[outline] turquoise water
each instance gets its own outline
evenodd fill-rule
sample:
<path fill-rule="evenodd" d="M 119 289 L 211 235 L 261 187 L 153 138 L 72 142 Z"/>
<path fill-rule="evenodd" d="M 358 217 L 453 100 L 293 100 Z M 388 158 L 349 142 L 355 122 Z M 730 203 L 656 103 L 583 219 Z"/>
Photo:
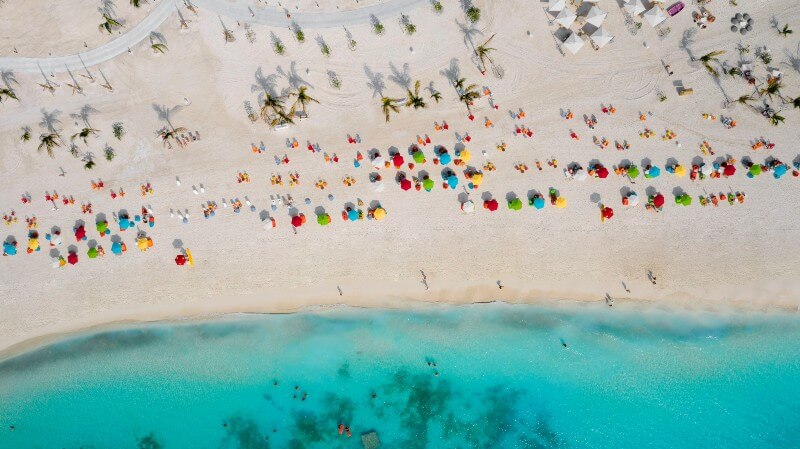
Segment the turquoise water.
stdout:
<path fill-rule="evenodd" d="M 634 312 L 591 306 L 555 308 L 493 304 L 429 309 L 414 312 L 343 309 L 317 313 L 239 317 L 204 323 L 144 325 L 112 332 L 79 336 L 0 363 L 0 448 L 248 448 L 362 448 L 361 433 L 376 430 L 383 448 L 538 448 L 800 448 L 800 317 L 788 316 L 691 315 L 667 312 Z M 340 422 L 352 428 L 352 439 L 337 433 Z"/>

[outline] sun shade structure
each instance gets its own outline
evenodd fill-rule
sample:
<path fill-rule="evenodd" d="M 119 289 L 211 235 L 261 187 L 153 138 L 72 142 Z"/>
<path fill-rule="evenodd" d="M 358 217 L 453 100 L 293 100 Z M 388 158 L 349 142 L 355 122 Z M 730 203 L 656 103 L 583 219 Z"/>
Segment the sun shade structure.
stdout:
<path fill-rule="evenodd" d="M 628 0 L 623 7 L 625 11 L 634 16 L 638 15 L 645 11 L 645 8 L 641 1 L 642 0 Z"/>
<path fill-rule="evenodd" d="M 599 28 L 603 23 L 606 17 L 607 17 L 607 13 L 602 10 L 596 6 L 592 6 L 592 7 L 585 16 L 586 22 L 594 26 Z"/>
<path fill-rule="evenodd" d="M 576 19 L 576 14 L 571 10 L 567 8 L 561 10 L 554 20 L 559 25 L 565 28 L 569 28 Z"/>
<path fill-rule="evenodd" d="M 599 27 L 595 32 L 590 35 L 590 37 L 595 44 L 600 48 L 601 48 L 613 40 L 613 36 L 606 31 L 603 27 Z"/>
<path fill-rule="evenodd" d="M 564 47 L 572 53 L 572 54 L 576 54 L 585 44 L 584 40 L 574 32 L 563 42 Z"/>
<path fill-rule="evenodd" d="M 645 12 L 643 16 L 652 27 L 655 27 L 666 20 L 666 16 L 664 12 L 660 7 L 656 5 L 650 9 Z"/>
<path fill-rule="evenodd" d="M 474 207 L 474 202 L 471 200 L 467 200 L 467 201 L 461 204 L 461 210 L 465 213 L 470 213 L 474 212 L 475 206 Z"/>
<path fill-rule="evenodd" d="M 558 12 L 564 9 L 565 7 L 565 0 L 548 0 L 548 11 L 553 12 Z"/>

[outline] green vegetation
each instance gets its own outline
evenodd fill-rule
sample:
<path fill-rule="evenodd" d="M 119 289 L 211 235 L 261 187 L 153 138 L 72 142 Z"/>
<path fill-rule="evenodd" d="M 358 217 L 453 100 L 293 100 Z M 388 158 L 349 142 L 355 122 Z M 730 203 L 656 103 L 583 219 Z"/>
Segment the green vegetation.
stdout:
<path fill-rule="evenodd" d="M 466 15 L 470 22 L 474 23 L 480 20 L 481 14 L 481 13 L 480 9 L 474 6 L 470 6 L 466 11 Z"/>

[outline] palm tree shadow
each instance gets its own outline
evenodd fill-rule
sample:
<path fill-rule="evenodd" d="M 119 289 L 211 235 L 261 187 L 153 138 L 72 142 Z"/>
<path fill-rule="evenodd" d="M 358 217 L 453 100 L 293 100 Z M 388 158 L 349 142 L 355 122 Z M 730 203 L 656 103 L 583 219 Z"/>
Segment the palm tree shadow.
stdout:
<path fill-rule="evenodd" d="M 14 72 L 10 70 L 2 70 L 0 73 L 0 79 L 5 85 L 7 89 L 12 90 L 12 84 L 20 85 L 16 78 Z"/>
<path fill-rule="evenodd" d="M 165 105 L 160 105 L 153 103 L 152 106 L 157 115 L 158 119 L 165 122 L 169 127 L 169 128 L 174 130 L 174 127 L 171 122 L 171 119 L 173 115 L 182 109 L 182 106 L 178 105 L 170 108 Z"/>
<path fill-rule="evenodd" d="M 795 53 L 791 53 L 790 51 L 784 50 L 785 54 L 788 58 L 788 62 L 782 63 L 788 65 L 794 70 L 800 74 L 800 43 L 798 43 L 797 49 Z"/>
<path fill-rule="evenodd" d="M 53 133 L 57 132 L 56 129 L 56 125 L 62 123 L 58 118 L 62 111 L 57 110 L 53 110 L 49 112 L 43 108 L 41 110 L 43 117 L 39 124 L 42 127 Z"/>
<path fill-rule="evenodd" d="M 696 60 L 690 47 L 693 45 L 695 36 L 697 32 L 696 28 L 691 28 L 684 31 L 679 47 L 685 51 L 692 61 Z"/>
<path fill-rule="evenodd" d="M 150 41 L 151 45 L 155 43 L 166 44 L 166 40 L 165 36 L 161 33 L 154 31 L 152 31 L 149 36 Z"/>
<path fill-rule="evenodd" d="M 291 88 L 295 90 L 304 85 L 313 88 L 311 84 L 300 76 L 297 72 L 296 68 L 297 64 L 296 61 L 292 61 L 288 72 L 285 72 L 281 66 L 277 66 L 276 72 L 281 76 L 287 79 L 287 81 L 291 87 Z"/>
<path fill-rule="evenodd" d="M 259 92 L 259 101 L 263 96 L 266 93 L 272 96 L 278 96 L 275 90 L 277 78 L 277 75 L 271 74 L 265 77 L 261 68 L 259 67 L 255 73 L 255 84 L 251 85 L 251 92 Z"/>
<path fill-rule="evenodd" d="M 382 97 L 386 87 L 383 78 L 383 74 L 376 72 L 372 71 L 367 64 L 364 64 L 364 70 L 366 75 L 368 79 L 367 86 L 373 90 L 373 98 L 377 97 Z"/>
<path fill-rule="evenodd" d="M 455 21 L 464 37 L 463 38 L 465 45 L 469 47 L 475 53 L 476 47 L 474 42 L 474 38 L 479 35 L 483 37 L 484 33 L 473 25 L 467 22 L 461 23 L 456 19 Z"/>
<path fill-rule="evenodd" d="M 440 73 L 443 76 L 452 84 L 453 84 L 458 80 L 460 75 L 459 62 L 458 58 L 454 58 L 450 60 L 450 66 L 446 69 L 441 70 Z"/>
<path fill-rule="evenodd" d="M 69 114 L 71 118 L 77 120 L 81 120 L 85 126 L 91 128 L 89 121 L 90 114 L 98 113 L 100 111 L 88 104 L 82 107 L 78 113 Z"/>
<path fill-rule="evenodd" d="M 410 67 L 408 63 L 404 63 L 401 71 L 393 64 L 395 63 L 390 63 L 390 69 L 392 73 L 389 75 L 388 79 L 397 84 L 401 87 L 407 90 L 410 89 L 411 81 L 410 71 Z"/>

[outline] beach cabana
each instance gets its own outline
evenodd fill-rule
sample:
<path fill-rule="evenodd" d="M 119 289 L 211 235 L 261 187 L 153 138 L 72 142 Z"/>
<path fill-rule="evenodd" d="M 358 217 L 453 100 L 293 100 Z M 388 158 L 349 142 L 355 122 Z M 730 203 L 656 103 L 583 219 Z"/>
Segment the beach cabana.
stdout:
<path fill-rule="evenodd" d="M 558 14 L 555 19 L 555 22 L 559 25 L 565 28 L 569 28 L 576 19 L 577 15 L 573 11 L 568 8 L 563 8 Z"/>
<path fill-rule="evenodd" d="M 658 5 L 654 5 L 653 7 L 645 12 L 643 16 L 652 27 L 655 27 L 666 20 L 666 16 L 663 11 Z"/>
<path fill-rule="evenodd" d="M 586 22 L 594 26 L 599 28 L 603 23 L 606 17 L 607 17 L 607 13 L 595 5 L 594 4 L 590 10 L 587 13 L 585 17 Z"/>
<path fill-rule="evenodd" d="M 548 0 L 548 8 L 547 8 L 549 12 L 558 12 L 564 9 L 565 7 L 565 0 Z"/>
<path fill-rule="evenodd" d="M 461 204 L 461 210 L 465 213 L 470 213 L 474 212 L 474 203 L 472 200 L 468 200 Z"/>
<path fill-rule="evenodd" d="M 576 54 L 585 44 L 584 40 L 574 32 L 563 42 L 564 47 L 572 53 L 572 54 Z"/>
<path fill-rule="evenodd" d="M 601 48 L 613 40 L 613 36 L 610 34 L 601 26 L 594 32 L 590 36 L 591 40 L 596 44 L 598 48 Z"/>
<path fill-rule="evenodd" d="M 642 0 L 627 0 L 624 6 L 623 5 L 624 10 L 633 16 L 636 16 L 640 14 L 645 11 L 645 8 L 641 1 Z"/>

